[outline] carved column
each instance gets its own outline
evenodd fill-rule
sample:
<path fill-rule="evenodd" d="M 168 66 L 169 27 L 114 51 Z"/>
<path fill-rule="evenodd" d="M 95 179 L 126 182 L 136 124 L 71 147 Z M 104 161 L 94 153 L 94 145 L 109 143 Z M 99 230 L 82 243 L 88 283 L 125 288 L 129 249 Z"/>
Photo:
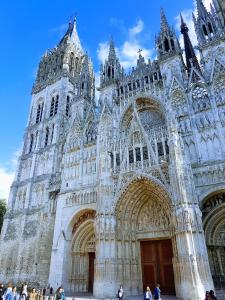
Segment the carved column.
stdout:
<path fill-rule="evenodd" d="M 191 167 L 185 156 L 183 142 L 177 129 L 178 127 L 175 119 L 170 111 L 169 137 L 170 151 L 170 174 L 172 190 L 174 201 L 174 224 L 175 230 L 176 252 L 174 258 L 174 267 L 175 271 L 177 296 L 181 297 L 181 299 L 190 300 L 201 300 L 206 290 L 213 289 L 213 284 L 209 264 L 203 229 L 202 226 L 201 212 L 197 203 L 196 194 Z"/>
<path fill-rule="evenodd" d="M 101 212 L 97 214 L 95 223 L 96 245 L 95 273 L 94 280 L 94 296 L 100 298 L 111 297 L 115 297 L 116 291 L 118 285 L 116 282 L 116 252 L 115 229 L 115 218 L 113 214 Z"/>

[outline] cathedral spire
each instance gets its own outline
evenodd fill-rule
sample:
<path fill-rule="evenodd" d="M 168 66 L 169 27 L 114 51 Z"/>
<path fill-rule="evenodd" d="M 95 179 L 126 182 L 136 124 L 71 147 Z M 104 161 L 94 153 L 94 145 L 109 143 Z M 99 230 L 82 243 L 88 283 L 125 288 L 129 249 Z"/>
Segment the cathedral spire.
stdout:
<path fill-rule="evenodd" d="M 159 34 L 156 38 L 156 45 L 158 52 L 158 56 L 160 59 L 167 58 L 172 55 L 172 56 L 177 54 L 181 52 L 180 46 L 177 38 L 175 32 L 175 30 L 170 26 L 169 25 L 165 14 L 163 8 L 161 8 L 160 13 L 160 22 L 161 26 Z"/>
<path fill-rule="evenodd" d="M 180 15 L 181 21 L 181 32 L 183 36 L 184 41 L 184 45 L 186 60 L 186 64 L 189 76 L 191 71 L 192 65 L 193 65 L 197 71 L 198 70 L 201 74 L 201 71 L 196 55 L 192 44 L 188 33 L 189 30 L 184 20 L 182 15 Z"/>
<path fill-rule="evenodd" d="M 61 40 L 59 44 L 66 43 L 70 43 L 74 45 L 76 49 L 77 50 L 83 52 L 83 51 L 80 40 L 78 35 L 77 28 L 77 22 L 75 17 L 74 19 L 71 23 L 71 20 L 68 25 L 68 28 L 65 34 Z"/>
<path fill-rule="evenodd" d="M 198 15 L 199 17 L 203 17 L 203 18 L 208 15 L 208 13 L 205 6 L 204 5 L 202 1 L 203 0 L 196 0 L 197 9 Z"/>
<path fill-rule="evenodd" d="M 160 10 L 160 17 L 161 31 L 169 31 L 169 25 L 164 11 L 162 7 Z"/>
<path fill-rule="evenodd" d="M 113 38 L 111 38 L 110 41 L 109 47 L 109 51 L 108 60 L 115 60 L 117 59 L 116 54 L 114 42 Z"/>
<path fill-rule="evenodd" d="M 111 37 L 109 44 L 109 51 L 108 58 L 105 62 L 101 67 L 100 86 L 102 87 L 114 83 L 120 78 L 121 74 L 121 66 L 118 58 L 116 54 L 114 42 L 112 38 Z"/>

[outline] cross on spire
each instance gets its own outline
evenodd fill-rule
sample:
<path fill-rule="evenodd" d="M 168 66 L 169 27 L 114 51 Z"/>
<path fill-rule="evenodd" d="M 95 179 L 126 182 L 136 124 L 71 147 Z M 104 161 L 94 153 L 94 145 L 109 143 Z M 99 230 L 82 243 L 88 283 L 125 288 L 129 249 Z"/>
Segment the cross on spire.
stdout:
<path fill-rule="evenodd" d="M 143 50 L 141 49 L 140 49 L 136 52 L 139 54 L 140 57 Z"/>

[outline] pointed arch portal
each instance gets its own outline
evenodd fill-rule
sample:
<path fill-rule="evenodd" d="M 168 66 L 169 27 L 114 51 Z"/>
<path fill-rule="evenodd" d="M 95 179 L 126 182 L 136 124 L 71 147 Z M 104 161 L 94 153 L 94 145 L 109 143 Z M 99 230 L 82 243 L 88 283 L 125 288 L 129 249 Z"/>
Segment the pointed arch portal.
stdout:
<path fill-rule="evenodd" d="M 175 295 L 174 273 L 172 260 L 173 258 L 173 231 L 172 218 L 171 201 L 167 192 L 160 187 L 155 183 L 146 178 L 140 178 L 135 180 L 128 186 L 120 197 L 116 207 L 116 215 L 118 246 L 118 259 L 121 263 L 120 269 L 118 273 L 119 280 L 129 287 L 129 292 L 133 294 L 142 292 L 149 285 L 152 290 L 159 281 L 161 286 L 165 294 Z"/>
<path fill-rule="evenodd" d="M 94 274 L 95 247 L 95 239 L 94 226 L 95 210 L 87 210 L 83 211 L 76 216 L 72 232 L 73 236 L 71 246 L 71 258 L 72 262 L 71 266 L 71 275 L 70 279 L 71 283 L 71 292 L 75 293 L 80 292 L 93 292 Z"/>
<path fill-rule="evenodd" d="M 203 225 L 205 233 L 206 243 L 209 259 L 211 271 L 215 287 L 219 289 L 225 287 L 225 191 L 220 191 L 208 196 L 203 202 L 202 208 L 203 218 Z"/>

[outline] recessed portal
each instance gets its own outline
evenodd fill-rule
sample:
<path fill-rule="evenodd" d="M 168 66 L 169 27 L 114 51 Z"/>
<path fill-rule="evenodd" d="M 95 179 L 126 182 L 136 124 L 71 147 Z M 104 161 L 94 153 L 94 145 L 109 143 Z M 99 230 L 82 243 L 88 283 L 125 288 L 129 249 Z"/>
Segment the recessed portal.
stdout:
<path fill-rule="evenodd" d="M 153 290 L 158 282 L 163 293 L 164 294 L 171 295 L 175 295 L 174 273 L 173 270 L 172 258 L 173 256 L 172 243 L 170 239 L 162 240 L 141 241 L 141 256 L 142 270 L 143 290 L 145 290 L 147 286 L 150 286 L 151 290 Z"/>
<path fill-rule="evenodd" d="M 88 292 L 93 293 L 94 276 L 94 264 L 95 256 L 95 252 L 90 252 L 88 253 L 89 257 L 89 270 L 88 285 Z"/>

